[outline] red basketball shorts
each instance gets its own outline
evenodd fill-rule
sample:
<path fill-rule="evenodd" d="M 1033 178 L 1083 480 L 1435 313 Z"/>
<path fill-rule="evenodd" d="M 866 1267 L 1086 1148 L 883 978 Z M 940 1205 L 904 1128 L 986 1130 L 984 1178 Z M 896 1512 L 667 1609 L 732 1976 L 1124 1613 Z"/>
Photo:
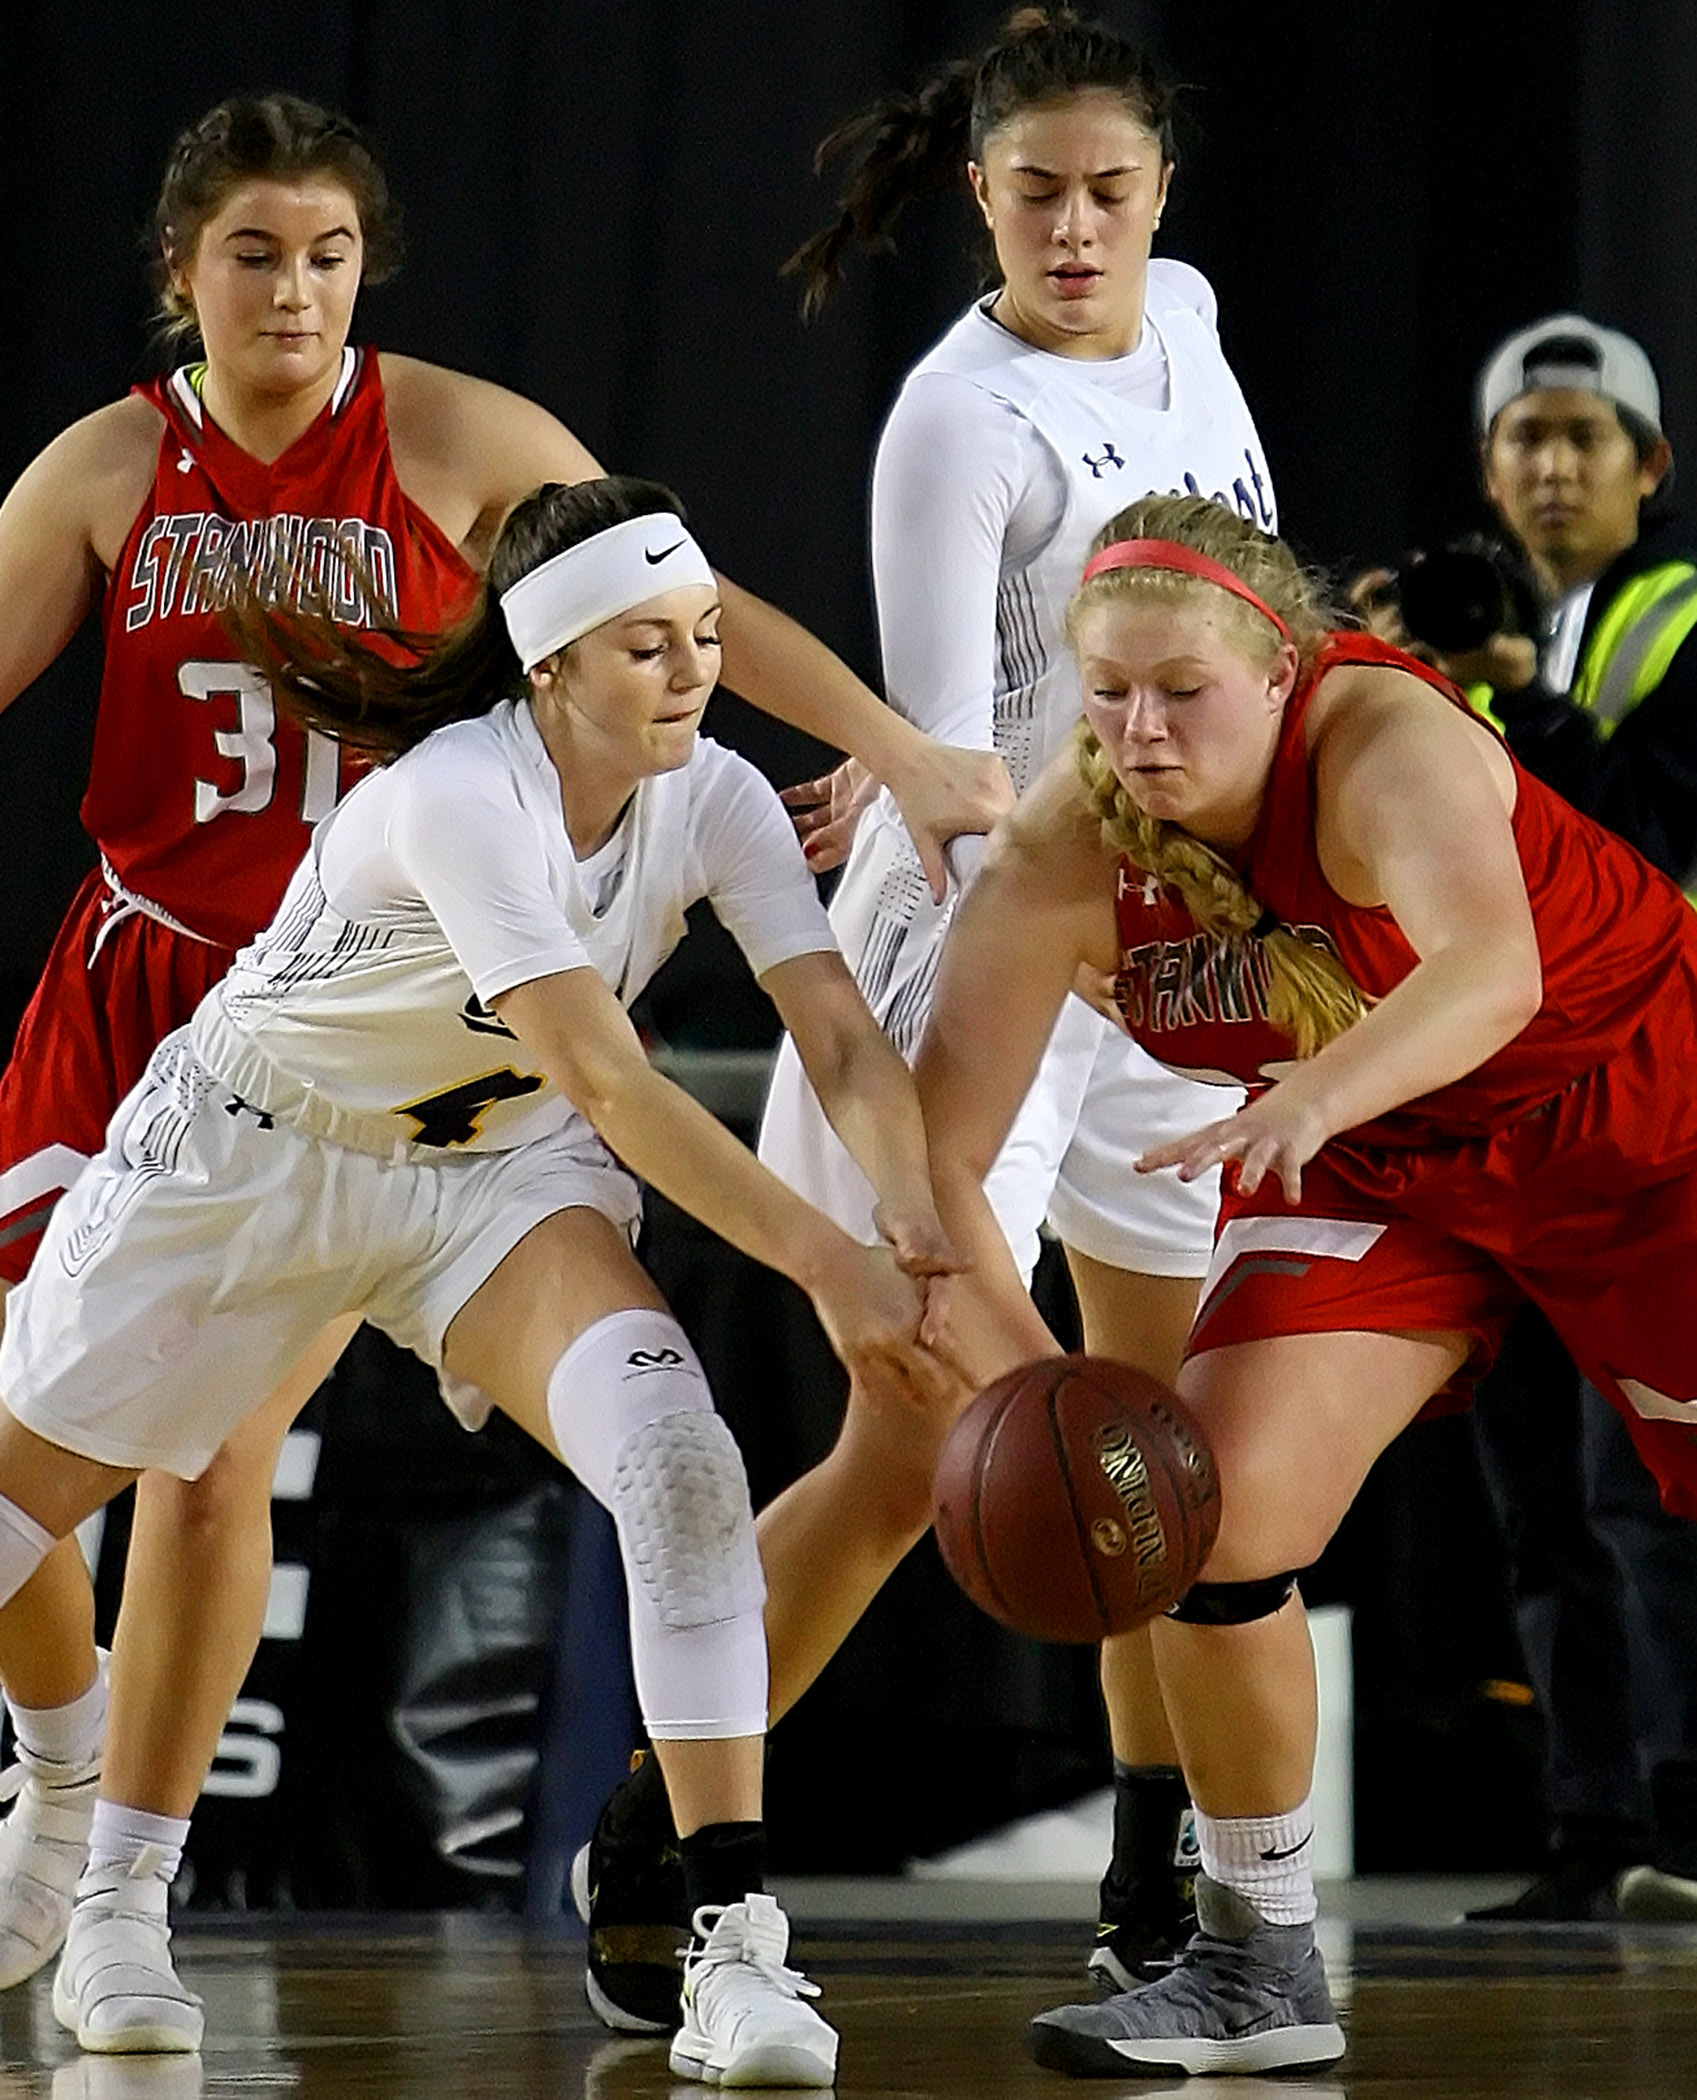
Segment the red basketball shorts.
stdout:
<path fill-rule="evenodd" d="M 1395 1152 L 1333 1141 L 1304 1169 L 1302 1202 L 1292 1209 L 1272 1178 L 1249 1198 L 1228 1187 L 1191 1344 L 1192 1352 L 1279 1335 L 1345 1331 L 1462 1331 L 1476 1338 L 1467 1382 L 1486 1369 L 1517 1304 L 1529 1299 L 1545 1312 L 1579 1367 L 1616 1405 L 1672 1512 L 1697 1518 L 1697 1098 L 1686 1059 L 1673 1060 L 1649 1026 L 1608 1065 L 1584 1075 L 1553 1101 L 1480 1140 Z"/>
<path fill-rule="evenodd" d="M 203 994 L 224 975 L 234 954 L 177 931 L 122 903 L 96 870 L 80 885 L 19 1028 L 10 1062 L 0 1077 L 0 1280 L 13 1284 L 24 1275 L 53 1206 L 88 1158 L 99 1149 L 114 1109 L 139 1079 L 157 1042 L 189 1019 Z"/>

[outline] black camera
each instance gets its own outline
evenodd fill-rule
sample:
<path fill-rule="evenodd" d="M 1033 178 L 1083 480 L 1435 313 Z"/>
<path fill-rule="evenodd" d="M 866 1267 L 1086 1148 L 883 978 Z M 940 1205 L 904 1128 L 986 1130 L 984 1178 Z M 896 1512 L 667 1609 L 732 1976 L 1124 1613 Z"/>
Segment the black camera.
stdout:
<path fill-rule="evenodd" d="M 1494 534 L 1470 533 L 1432 551 L 1410 554 L 1396 569 L 1390 589 L 1409 635 L 1444 656 L 1470 653 L 1498 634 L 1538 635 L 1541 613 L 1536 583 L 1519 548 Z"/>

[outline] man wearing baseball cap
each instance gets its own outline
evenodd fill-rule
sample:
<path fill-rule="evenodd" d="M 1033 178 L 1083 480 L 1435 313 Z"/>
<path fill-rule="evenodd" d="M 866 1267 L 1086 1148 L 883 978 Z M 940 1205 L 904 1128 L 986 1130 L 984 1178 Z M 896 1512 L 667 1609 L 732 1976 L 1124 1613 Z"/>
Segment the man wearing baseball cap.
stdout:
<path fill-rule="evenodd" d="M 1558 313 L 1513 333 L 1490 354 L 1475 381 L 1475 411 L 1485 494 L 1534 569 L 1548 610 L 1540 637 L 1498 635 L 1449 669 L 1502 728 L 1521 762 L 1684 884 L 1697 890 L 1697 540 L 1652 497 L 1667 488 L 1672 466 L 1654 367 L 1635 340 L 1574 313 Z M 1518 1324 L 1476 1411 L 1481 1459 L 1514 1549 L 1516 1598 L 1527 1657 L 1548 1725 L 1547 1773 L 1556 1839 L 1550 1870 L 1515 1900 L 1471 1916 L 1515 1920 L 1697 1916 L 1697 1527 L 1665 1515 L 1639 1484 L 1626 1432 L 1544 1329 Z"/>
<path fill-rule="evenodd" d="M 1513 333 L 1491 353 L 1476 381 L 1475 402 L 1485 494 L 1537 573 L 1551 612 L 1541 648 L 1520 637 L 1496 637 L 1481 653 L 1496 713 L 1521 760 L 1583 809 L 1618 832 L 1684 885 L 1697 881 L 1697 608 L 1697 546 L 1678 519 L 1642 513 L 1671 475 L 1673 453 L 1661 429 L 1660 393 L 1652 364 L 1635 340 L 1576 314 L 1562 312 Z"/>

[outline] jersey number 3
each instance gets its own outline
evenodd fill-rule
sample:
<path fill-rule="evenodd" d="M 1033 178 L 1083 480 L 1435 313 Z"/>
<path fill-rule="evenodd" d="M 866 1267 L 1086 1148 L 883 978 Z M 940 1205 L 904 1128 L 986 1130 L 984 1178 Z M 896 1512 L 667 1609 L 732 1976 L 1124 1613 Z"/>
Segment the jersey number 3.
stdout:
<path fill-rule="evenodd" d="M 214 783 L 197 778 L 194 782 L 194 819 L 205 824 L 227 811 L 248 814 L 264 811 L 272 802 L 276 781 L 276 711 L 270 683 L 251 665 L 230 662 L 190 661 L 179 666 L 179 689 L 193 701 L 236 701 L 236 727 L 215 729 L 213 739 L 218 755 L 242 767 L 240 785 L 227 794 Z M 306 732 L 300 813 L 303 823 L 314 824 L 335 806 L 339 780 L 339 748 L 334 740 L 311 729 Z"/>

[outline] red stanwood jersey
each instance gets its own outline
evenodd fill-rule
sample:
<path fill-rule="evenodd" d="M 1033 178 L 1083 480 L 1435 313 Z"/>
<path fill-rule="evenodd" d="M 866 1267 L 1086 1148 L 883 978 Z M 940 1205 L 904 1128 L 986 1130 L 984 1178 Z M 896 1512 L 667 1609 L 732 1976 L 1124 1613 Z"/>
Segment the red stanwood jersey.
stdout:
<path fill-rule="evenodd" d="M 102 612 L 106 656 L 83 822 L 122 884 L 221 947 L 239 948 L 270 920 L 316 820 L 329 812 L 359 765 L 329 738 L 302 731 L 278 715 L 266 678 L 240 659 L 218 616 L 238 573 L 268 602 L 292 602 L 301 592 L 355 629 L 390 620 L 414 631 L 438 631 L 466 609 L 475 576 L 448 538 L 402 491 L 392 462 L 378 356 L 349 348 L 332 398 L 308 430 L 268 466 L 235 445 L 205 414 L 191 367 L 136 389 L 165 415 L 154 482 L 108 581 Z"/>
<path fill-rule="evenodd" d="M 1498 1128 L 1560 1093 L 1573 1079 L 1623 1052 L 1659 995 L 1672 991 L 1689 1008 L 1697 982 L 1697 917 L 1673 884 L 1631 848 L 1517 766 L 1513 832 L 1529 895 L 1543 969 L 1543 1005 L 1523 1031 L 1476 1070 L 1351 1135 L 1402 1147 L 1447 1143 Z M 1181 1071 L 1246 1084 L 1266 1083 L 1294 1054 L 1290 1039 L 1267 1019 L 1268 962 L 1263 943 L 1248 935 L 1223 938 L 1201 932 L 1178 895 L 1123 860 L 1117 890 L 1120 960 L 1116 995 L 1131 1034 L 1158 1060 Z M 1330 888 L 1314 843 L 1314 784 L 1303 727 L 1320 678 L 1339 664 L 1384 664 L 1416 675 L 1465 707 L 1449 681 L 1409 656 L 1362 634 L 1335 634 L 1302 677 L 1287 707 L 1255 834 L 1234 861 L 1256 899 L 1285 926 L 1331 948 L 1369 998 L 1383 997 L 1409 973 L 1418 958 L 1387 909 L 1351 905 Z"/>

